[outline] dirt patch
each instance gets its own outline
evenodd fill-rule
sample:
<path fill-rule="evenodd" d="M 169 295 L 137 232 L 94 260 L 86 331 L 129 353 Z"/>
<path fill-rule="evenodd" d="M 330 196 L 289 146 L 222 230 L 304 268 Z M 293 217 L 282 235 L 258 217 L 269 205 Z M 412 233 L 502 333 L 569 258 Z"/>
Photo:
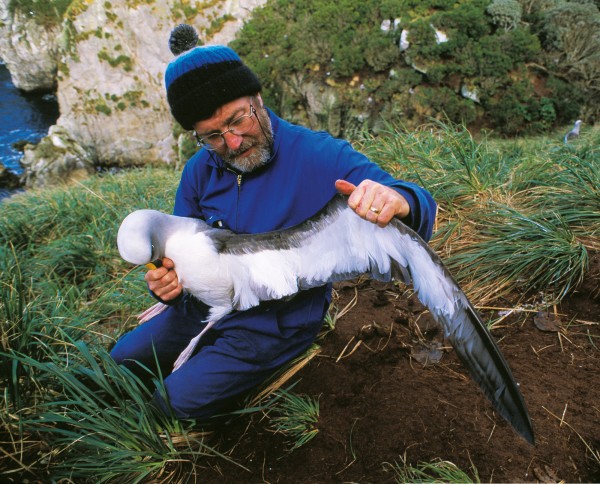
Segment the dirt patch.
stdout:
<path fill-rule="evenodd" d="M 355 287 L 347 284 L 337 287 L 337 307 L 342 308 L 357 295 L 357 304 L 337 322 L 336 329 L 323 338 L 321 352 L 291 380 L 300 380 L 293 392 L 318 397 L 320 403 L 319 434 L 308 444 L 292 452 L 287 452 L 284 437 L 271 431 L 267 420 L 257 416 L 240 418 L 218 432 L 219 448 L 246 467 L 247 471 L 220 461 L 201 473 L 203 482 L 282 482 L 291 483 L 366 482 L 394 482 L 394 475 L 384 463 L 392 463 L 404 455 L 410 464 L 438 459 L 451 461 L 466 471 L 474 464 L 483 482 L 600 482 L 600 468 L 589 450 L 600 451 L 600 302 L 592 292 L 578 292 L 552 312 L 553 325 L 541 331 L 534 322 L 535 312 L 501 313 L 497 310 L 482 311 L 485 320 L 505 315 L 493 333 L 521 388 L 530 413 L 536 435 L 536 447 L 528 444 L 498 415 L 470 378 L 452 351 L 444 349 L 440 334 L 416 299 L 400 295 L 395 287 L 366 281 Z"/>

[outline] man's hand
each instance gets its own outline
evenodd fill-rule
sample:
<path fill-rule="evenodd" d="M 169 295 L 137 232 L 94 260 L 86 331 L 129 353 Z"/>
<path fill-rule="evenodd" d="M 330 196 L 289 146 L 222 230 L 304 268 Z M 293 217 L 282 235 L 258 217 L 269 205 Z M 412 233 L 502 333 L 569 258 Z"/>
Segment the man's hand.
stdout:
<path fill-rule="evenodd" d="M 344 180 L 337 180 L 335 184 L 336 189 L 342 194 L 349 196 L 348 205 L 360 216 L 366 220 L 376 224 L 384 228 L 394 217 L 403 218 L 409 214 L 410 207 L 405 198 L 392 188 L 386 186 L 371 180 L 364 180 L 357 186 Z"/>
<path fill-rule="evenodd" d="M 179 281 L 177 274 L 174 268 L 174 262 L 170 259 L 166 257 L 162 259 L 162 266 L 156 269 L 150 270 L 146 273 L 144 278 L 148 284 L 149 289 L 158 297 L 165 302 L 172 300 L 179 296 L 183 290 L 183 288 Z"/>

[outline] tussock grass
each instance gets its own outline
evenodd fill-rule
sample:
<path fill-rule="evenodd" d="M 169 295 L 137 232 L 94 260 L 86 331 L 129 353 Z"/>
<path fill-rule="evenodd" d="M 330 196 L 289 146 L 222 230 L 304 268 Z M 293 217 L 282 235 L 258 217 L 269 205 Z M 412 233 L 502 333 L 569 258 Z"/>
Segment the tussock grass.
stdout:
<path fill-rule="evenodd" d="M 43 191 L 31 191 L 3 201 L 0 222 L 0 375 L 2 385 L 0 428 L 4 449 L 14 449 L 1 457 L 3 461 L 0 467 L 38 476 L 49 470 L 49 475 L 74 478 L 60 474 L 73 455 L 90 456 L 90 463 L 84 464 L 78 476 L 94 477 L 93 464 L 105 470 L 109 461 L 129 462 L 122 455 L 132 450 L 117 450 L 106 443 L 107 440 L 125 442 L 109 433 L 123 431 L 123 423 L 115 424 L 121 408 L 136 408 L 120 400 L 117 406 L 109 407 L 98 400 L 85 400 L 84 388 L 77 378 L 82 372 L 81 356 L 86 355 L 88 366 L 92 363 L 91 355 L 108 365 L 108 356 L 99 351 L 117 338 L 135 320 L 134 315 L 150 304 L 150 298 L 139 289 L 142 273 L 127 266 L 119 257 L 115 241 L 120 220 L 133 209 L 149 206 L 169 212 L 179 175 L 171 170 L 144 170 L 92 178 L 80 184 Z M 29 442 L 32 448 L 52 446 L 47 458 L 28 463 L 30 458 L 16 442 Z M 86 431 L 85 425 L 95 426 L 96 445 L 110 450 L 111 458 L 98 459 L 89 438 L 75 437 Z M 114 368 L 105 367 L 114 372 L 111 384 L 120 389 L 130 379 Z M 165 453 L 160 465 L 148 468 L 163 468 L 167 459 L 179 459 Z M 148 397 L 140 388 L 126 388 L 143 398 Z M 95 351 L 84 353 L 83 341 L 87 341 Z M 137 422 L 145 415 L 139 406 Z M 62 448 L 61 438 L 72 443 Z M 194 443 L 195 452 L 202 448 Z M 40 432 L 48 434 L 39 440 Z"/>
<path fill-rule="evenodd" d="M 33 434 L 47 435 L 47 442 L 52 448 L 47 457 L 60 460 L 61 464 L 52 471 L 53 478 L 75 480 L 95 477 L 97 482 L 141 482 L 158 473 L 170 462 L 178 462 L 181 467 L 192 464 L 200 457 L 212 457 L 227 458 L 205 444 L 202 434 L 194 431 L 191 422 L 181 422 L 171 416 L 166 416 L 152 406 L 152 392 L 130 371 L 116 364 L 102 347 L 96 345 L 93 350 L 81 341 L 72 341 L 70 345 L 54 353 L 49 361 L 44 362 L 16 353 L 13 358 L 37 376 L 36 380 L 43 383 L 47 389 L 34 411 L 23 409 L 19 424 Z M 160 376 L 154 376 L 157 386 L 161 388 Z"/>
<path fill-rule="evenodd" d="M 72 186 L 22 193 L 2 202 L 0 222 L 0 389 L 0 480 L 4 477 L 43 478 L 59 481 L 111 480 L 117 482 L 161 481 L 174 482 L 217 459 L 226 459 L 193 424 L 159 414 L 151 404 L 151 394 L 133 374 L 113 363 L 106 349 L 136 322 L 135 315 L 155 302 L 143 289 L 143 269 L 131 267 L 119 258 L 115 240 L 120 221 L 133 209 L 152 208 L 170 212 L 180 173 L 167 168 L 150 168 L 94 177 Z M 410 133 L 390 126 L 387 134 L 361 140 L 359 147 L 393 174 L 428 187 L 440 204 L 433 244 L 477 305 L 496 301 L 551 304 L 571 293 L 586 275 L 589 251 L 600 251 L 599 155 L 600 130 L 583 131 L 581 138 L 565 146 L 560 137 L 510 141 L 473 138 L 464 128 L 436 122 Z M 238 415 L 260 411 L 271 420 L 275 430 L 287 434 L 292 448 L 306 444 L 318 430 L 318 401 L 311 397 L 292 394 L 293 384 L 281 390 L 319 351 L 317 344 L 259 388 Z M 353 306 L 338 310 L 333 304 L 324 334 L 333 329 L 337 318 Z M 432 470 L 421 465 L 398 479 L 418 480 Z M 159 389 L 162 375 L 152 375 Z M 442 462 L 443 472 L 455 471 Z M 408 471 L 405 463 L 396 468 Z"/>
<path fill-rule="evenodd" d="M 508 298 L 518 290 L 521 298 L 542 291 L 548 304 L 561 300 L 573 288 L 582 282 L 588 265 L 588 254 L 586 249 L 566 223 L 558 214 L 543 214 L 539 212 L 529 215 L 507 207 L 499 206 L 495 211 L 483 214 L 474 218 L 477 228 L 477 239 L 465 243 L 449 256 L 447 262 L 451 271 L 469 287 L 473 297 L 481 303 L 489 302 L 493 299 Z"/>
<path fill-rule="evenodd" d="M 416 466 L 408 463 L 405 455 L 398 461 L 391 463 L 384 463 L 384 469 L 389 472 L 394 476 L 394 480 L 399 484 L 406 483 L 417 483 L 422 484 L 429 483 L 433 484 L 452 483 L 481 483 L 475 466 L 471 468 L 472 476 L 471 476 L 451 462 L 438 459 L 431 462 L 419 462 Z"/>
<path fill-rule="evenodd" d="M 542 295 L 539 299 L 547 304 L 558 302 L 582 281 L 588 267 L 588 250 L 599 250 L 600 188 L 600 129 L 592 129 L 567 146 L 558 137 L 508 141 L 489 140 L 486 136 L 476 139 L 462 126 L 434 122 L 416 131 L 406 132 L 396 127 L 389 127 L 383 135 L 363 139 L 360 147 L 395 175 L 418 183 L 428 188 L 439 203 L 438 225 L 431 244 L 443 257 L 470 297 L 482 304 L 505 298 L 519 302 L 537 292 Z"/>
<path fill-rule="evenodd" d="M 306 395 L 297 395 L 281 388 L 274 392 L 275 398 L 282 399 L 273 406 L 268 415 L 274 432 L 283 434 L 287 438 L 288 450 L 291 452 L 306 444 L 318 434 L 319 400 Z"/>

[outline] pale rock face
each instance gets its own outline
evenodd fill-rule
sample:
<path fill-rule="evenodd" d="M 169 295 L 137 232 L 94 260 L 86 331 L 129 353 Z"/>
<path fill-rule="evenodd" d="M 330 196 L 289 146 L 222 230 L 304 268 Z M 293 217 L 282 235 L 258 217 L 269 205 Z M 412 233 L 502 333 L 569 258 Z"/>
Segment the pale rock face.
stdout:
<path fill-rule="evenodd" d="M 57 40 L 60 30 L 58 26 L 49 28 L 39 25 L 31 16 L 17 12 L 14 16 L 10 14 L 8 6 L 9 0 L 0 0 L 0 57 L 4 62 L 11 74 L 13 83 L 16 87 L 25 91 L 46 90 L 53 90 L 56 85 L 56 75 L 57 65 L 56 61 L 57 45 Z"/>
<path fill-rule="evenodd" d="M 477 103 L 481 102 L 480 101 L 478 92 L 476 88 L 474 87 L 470 87 L 462 84 L 461 88 L 460 93 L 464 98 L 469 99 Z"/>
<path fill-rule="evenodd" d="M 225 0 L 206 7 L 205 0 L 188 0 L 184 17 L 182 2 L 175 0 L 134 1 L 130 0 L 76 0 L 60 33 L 51 34 L 59 46 L 58 52 L 52 56 L 58 64 L 57 82 L 57 95 L 60 113 L 56 126 L 71 139 L 66 148 L 75 150 L 68 156 L 53 142 L 47 142 L 43 149 L 28 149 L 22 162 L 26 169 L 25 177 L 28 186 L 41 186 L 53 183 L 72 168 L 80 174 L 93 172 L 92 166 L 100 164 L 117 166 L 174 163 L 178 162 L 178 141 L 173 134 L 174 122 L 167 103 L 163 77 L 167 64 L 174 58 L 168 47 L 169 32 L 179 23 L 187 23 L 196 27 L 203 44 L 228 44 L 253 9 L 267 0 Z M 65 161 L 62 168 L 57 168 L 61 158 L 47 156 L 53 145 Z M 211 22 L 220 19 L 224 21 L 220 29 L 211 28 Z M 5 11 L 8 0 L 0 0 L 0 16 Z M 18 69 L 9 68 L 14 79 L 16 70 L 20 69 L 21 59 Z M 0 49 L 0 57 L 10 56 Z M 21 32 L 24 24 L 14 27 Z"/>
<path fill-rule="evenodd" d="M 435 32 L 436 39 L 436 43 L 439 44 L 444 43 L 449 41 L 448 37 L 446 33 L 437 29 L 431 25 Z"/>
<path fill-rule="evenodd" d="M 166 102 L 162 78 L 165 67 L 172 56 L 168 49 L 168 38 L 172 24 L 168 2 L 162 1 L 130 8 L 125 1 L 112 2 L 107 10 L 103 1 L 93 1 L 73 22 L 69 40 L 62 53 L 57 94 L 61 114 L 57 124 L 65 128 L 89 154 L 96 164 L 122 165 L 171 162 L 176 158 L 173 146 L 177 144 L 172 135 L 173 122 Z"/>
<path fill-rule="evenodd" d="M 408 30 L 404 29 L 403 29 L 401 33 L 401 37 L 399 42 L 399 46 L 401 51 L 404 51 L 408 49 L 410 45 L 410 43 L 408 40 Z"/>
<path fill-rule="evenodd" d="M 324 87 L 313 82 L 304 82 L 301 86 L 302 93 L 307 103 L 308 125 L 315 127 L 320 126 L 322 121 L 317 113 L 322 113 L 321 116 L 325 116 L 329 123 L 328 128 L 332 134 L 339 135 L 340 129 L 339 123 L 341 120 L 341 111 L 342 107 L 339 104 L 338 97 L 335 89 L 330 87 Z"/>
<path fill-rule="evenodd" d="M 25 169 L 23 180 L 27 188 L 37 188 L 67 183 L 87 177 L 95 171 L 93 163 L 86 152 L 70 134 L 63 128 L 59 126 L 52 126 L 49 131 L 49 135 L 41 140 L 37 145 L 26 145 L 24 149 L 24 155 L 21 162 Z"/>

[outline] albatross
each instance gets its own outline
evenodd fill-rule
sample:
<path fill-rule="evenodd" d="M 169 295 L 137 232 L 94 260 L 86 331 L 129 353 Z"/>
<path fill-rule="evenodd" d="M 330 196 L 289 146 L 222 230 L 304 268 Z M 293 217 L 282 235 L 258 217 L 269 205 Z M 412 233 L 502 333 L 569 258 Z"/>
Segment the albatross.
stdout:
<path fill-rule="evenodd" d="M 148 209 L 134 211 L 124 219 L 118 231 L 117 245 L 123 259 L 132 264 L 145 265 L 166 257 L 172 259 L 184 290 L 210 306 L 205 328 L 194 338 L 175 364 L 175 370 L 188 358 L 204 333 L 230 311 L 250 309 L 265 300 L 275 300 L 294 295 L 299 291 L 332 282 L 351 279 L 364 274 L 378 280 L 389 282 L 395 280 L 412 285 L 416 296 L 429 310 L 469 373 L 498 412 L 530 443 L 534 443 L 533 429 L 523 397 L 506 361 L 481 318 L 440 258 L 417 233 L 395 218 L 384 228 L 360 218 L 348 205 L 346 196 L 337 194 L 322 211 L 298 226 L 289 229 L 258 234 L 236 234 L 230 230 L 213 228 L 200 219 L 175 216 Z"/>
<path fill-rule="evenodd" d="M 580 128 L 583 121 L 581 120 L 576 120 L 574 126 L 565 136 L 564 139 L 564 143 L 567 144 L 570 139 L 578 137 L 580 133 Z"/>

